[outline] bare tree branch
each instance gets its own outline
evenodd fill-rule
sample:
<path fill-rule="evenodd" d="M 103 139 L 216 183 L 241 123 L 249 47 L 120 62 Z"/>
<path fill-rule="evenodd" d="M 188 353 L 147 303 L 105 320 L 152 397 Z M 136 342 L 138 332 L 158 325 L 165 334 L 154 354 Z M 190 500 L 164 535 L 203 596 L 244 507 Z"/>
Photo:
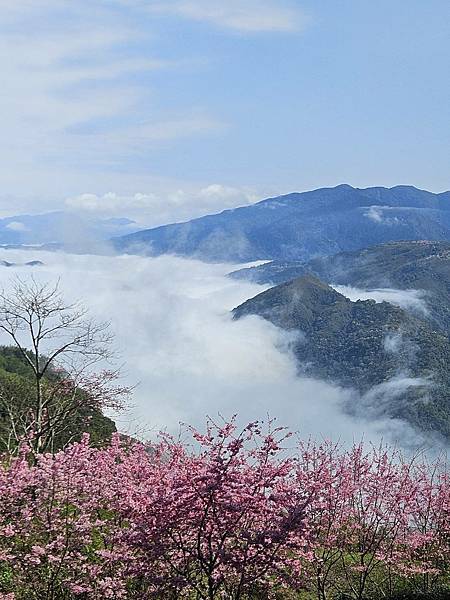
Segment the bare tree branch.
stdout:
<path fill-rule="evenodd" d="M 24 420 L 24 415 L 15 414 L 10 402 L 4 399 L 4 394 L 0 394 L 0 404 L 7 413 L 10 424 L 9 438 L 18 439 L 20 433 L 27 436 L 33 430 L 35 451 L 40 452 L 47 448 L 52 440 L 68 427 L 68 420 L 83 409 L 101 410 L 105 408 L 117 409 L 123 406 L 124 400 L 130 393 L 130 388 L 116 384 L 121 376 L 117 369 L 106 368 L 114 359 L 113 343 L 114 339 L 108 322 L 97 322 L 89 318 L 87 309 L 78 302 L 65 303 L 59 289 L 59 280 L 56 284 L 40 283 L 34 278 L 27 280 L 14 278 L 10 292 L 0 291 L 0 327 L 10 338 L 32 373 L 35 387 L 33 408 Z M 101 369 L 96 372 L 96 367 L 101 365 Z"/>

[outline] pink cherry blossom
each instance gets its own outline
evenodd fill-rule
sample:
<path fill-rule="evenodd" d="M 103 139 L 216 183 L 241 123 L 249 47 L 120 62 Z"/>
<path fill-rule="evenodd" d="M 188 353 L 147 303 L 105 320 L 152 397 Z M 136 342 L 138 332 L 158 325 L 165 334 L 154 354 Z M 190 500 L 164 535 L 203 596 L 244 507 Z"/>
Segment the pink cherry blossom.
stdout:
<path fill-rule="evenodd" d="M 145 445 L 115 436 L 108 447 L 92 448 L 88 437 L 60 452 L 31 458 L 25 445 L 17 457 L 4 456 L 0 463 L 0 600 L 200 599 L 290 598 L 305 589 L 321 600 L 344 595 L 349 598 L 388 597 L 399 585 L 424 592 L 440 586 L 448 573 L 450 552 L 450 484 L 444 461 L 407 460 L 398 452 L 385 447 L 367 448 L 359 444 L 347 450 L 331 443 L 300 443 L 295 451 L 290 433 L 273 423 L 252 423 L 240 431 L 233 420 L 225 424 L 208 421 L 205 433 L 188 428 L 192 436 L 191 445 L 162 435 L 157 443 Z"/>

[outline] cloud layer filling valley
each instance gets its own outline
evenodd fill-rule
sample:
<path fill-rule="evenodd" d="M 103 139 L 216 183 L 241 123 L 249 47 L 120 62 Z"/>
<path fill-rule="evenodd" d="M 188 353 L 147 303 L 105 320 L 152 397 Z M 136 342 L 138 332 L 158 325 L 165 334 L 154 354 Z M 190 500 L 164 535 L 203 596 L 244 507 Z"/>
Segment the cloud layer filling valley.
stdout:
<path fill-rule="evenodd" d="M 233 265 L 210 264 L 168 256 L 153 259 L 131 256 L 111 257 L 40 253 L 38 257 L 27 252 L 4 251 L 2 259 L 19 263 L 38 258 L 46 264 L 33 272 L 36 277 L 51 281 L 61 277 L 61 287 L 66 299 L 81 298 L 96 318 L 110 320 L 125 367 L 126 379 L 131 383 L 137 383 L 131 411 L 117 419 L 121 429 L 150 436 L 162 429 L 177 432 L 181 420 L 201 427 L 207 416 L 220 414 L 227 418 L 237 412 L 242 422 L 273 416 L 304 436 L 325 437 L 347 441 L 363 438 L 378 441 L 381 437 L 401 439 L 404 444 L 414 443 L 418 440 L 408 426 L 395 421 L 380 420 L 373 416 L 371 423 L 345 415 L 341 407 L 347 402 L 354 401 L 354 392 L 319 381 L 298 377 L 295 362 L 289 350 L 290 337 L 258 316 L 232 321 L 230 310 L 265 289 L 261 286 L 228 278 L 226 274 L 234 269 Z M 23 267 L 4 269 L 1 273 L 2 285 L 7 287 L 14 272 L 23 277 L 32 273 Z"/>

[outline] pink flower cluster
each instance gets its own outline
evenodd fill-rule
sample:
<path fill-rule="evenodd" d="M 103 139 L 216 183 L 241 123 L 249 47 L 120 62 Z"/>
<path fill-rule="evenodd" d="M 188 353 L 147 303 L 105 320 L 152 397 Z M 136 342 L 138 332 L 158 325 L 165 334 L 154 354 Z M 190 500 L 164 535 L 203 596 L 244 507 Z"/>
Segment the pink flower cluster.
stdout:
<path fill-rule="evenodd" d="M 346 452 L 331 444 L 300 444 L 296 451 L 284 449 L 292 438 L 283 429 L 252 423 L 239 432 L 233 422 L 220 425 L 209 423 L 205 435 L 194 431 L 192 446 L 163 436 L 155 445 L 125 442 L 117 436 L 107 448 L 91 448 L 88 437 L 55 455 L 45 454 L 31 461 L 26 448 L 16 459 L 5 457 L 0 469 L 0 599 L 10 600 L 193 598 L 210 599 L 279 598 L 306 588 L 320 599 L 331 598 L 336 591 L 359 599 L 379 585 L 386 597 L 398 583 L 430 587 L 442 581 L 448 568 L 450 525 L 450 482 L 442 464 L 429 465 L 419 461 L 406 461 L 398 453 L 382 448 L 367 451 L 359 445 Z"/>

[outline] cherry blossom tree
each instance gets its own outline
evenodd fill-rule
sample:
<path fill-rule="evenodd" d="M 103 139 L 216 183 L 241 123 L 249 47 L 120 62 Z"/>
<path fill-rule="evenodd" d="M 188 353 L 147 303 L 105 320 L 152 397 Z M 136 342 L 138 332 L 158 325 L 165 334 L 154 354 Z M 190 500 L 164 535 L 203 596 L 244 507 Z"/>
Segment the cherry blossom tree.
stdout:
<path fill-rule="evenodd" d="M 311 587 L 315 589 L 318 600 L 325 600 L 334 592 L 341 592 L 346 588 L 341 566 L 344 549 L 348 541 L 348 532 L 352 522 L 351 499 L 355 490 L 352 480 L 352 472 L 348 454 L 343 452 L 336 443 L 326 442 L 319 445 L 310 440 L 299 445 L 299 462 L 297 470 L 298 485 L 307 490 L 313 500 L 308 508 L 308 519 L 312 540 L 312 551 L 305 565 L 309 575 Z"/>
<path fill-rule="evenodd" d="M 30 461 L 30 448 L 23 444 L 17 456 L 5 455 L 0 461 L 0 600 L 183 600 L 249 600 L 302 598 L 304 593 L 319 600 L 382 598 L 394 597 L 396 591 L 438 593 L 448 577 L 450 514 L 450 484 L 444 461 L 429 464 L 424 460 L 405 460 L 398 452 L 385 448 L 368 449 L 358 444 L 347 451 L 330 443 L 302 443 L 298 452 L 284 450 L 290 433 L 273 425 L 253 423 L 239 431 L 234 423 L 208 423 L 205 434 L 191 429 L 194 440 L 191 444 L 163 436 L 155 443 L 146 445 L 115 436 L 108 447 L 92 448 L 87 437 L 58 453 L 42 453 Z"/>
<path fill-rule="evenodd" d="M 238 433 L 234 422 L 219 425 L 210 421 L 205 435 L 193 430 L 193 436 L 199 446 L 198 453 L 189 452 L 181 445 L 167 439 L 165 453 L 168 457 L 168 467 L 149 493 L 145 510 L 140 509 L 133 519 L 137 524 L 137 544 L 145 552 L 144 561 L 149 560 L 147 571 L 159 573 L 157 585 L 167 587 L 166 592 L 178 598 L 183 592 L 196 594 L 196 597 L 210 600 L 221 597 L 238 600 L 248 596 L 249 590 L 256 589 L 267 594 L 270 589 L 293 583 L 298 574 L 299 558 L 305 551 L 307 544 L 307 530 L 304 511 L 310 499 L 296 485 L 294 474 L 295 459 L 281 457 L 283 443 L 289 434 L 280 428 L 271 428 L 263 435 L 260 424 L 254 422 Z"/>

